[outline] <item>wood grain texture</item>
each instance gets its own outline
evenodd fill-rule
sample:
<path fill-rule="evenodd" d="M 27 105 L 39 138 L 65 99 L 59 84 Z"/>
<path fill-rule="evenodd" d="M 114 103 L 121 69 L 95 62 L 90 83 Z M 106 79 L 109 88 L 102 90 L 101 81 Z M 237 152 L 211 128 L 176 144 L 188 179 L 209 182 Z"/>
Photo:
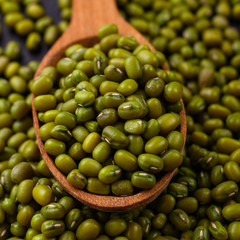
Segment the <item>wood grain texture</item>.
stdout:
<path fill-rule="evenodd" d="M 73 0 L 73 11 L 72 20 L 67 31 L 63 34 L 46 55 L 40 64 L 35 76 L 35 79 L 46 66 L 55 66 L 58 60 L 63 57 L 66 48 L 75 43 L 79 43 L 86 47 L 92 46 L 99 41 L 96 35 L 98 28 L 107 23 L 114 23 L 118 26 L 120 35 L 130 35 L 135 36 L 140 43 L 146 43 L 153 51 L 153 48 L 145 38 L 122 18 L 119 13 L 114 0 Z M 156 185 L 151 190 L 145 190 L 133 195 L 124 197 L 106 196 L 95 195 L 78 189 L 74 187 L 68 182 L 66 178 L 56 167 L 53 160 L 50 157 L 45 150 L 44 145 L 39 135 L 39 123 L 36 109 L 32 106 L 33 122 L 40 151 L 48 167 L 54 176 L 70 194 L 81 202 L 95 209 L 106 211 L 124 211 L 145 205 L 153 201 L 167 186 L 177 170 L 160 174 Z M 184 107 L 180 114 L 181 120 L 180 130 L 186 140 L 186 116 Z M 168 70 L 168 66 L 163 66 L 164 70 Z"/>

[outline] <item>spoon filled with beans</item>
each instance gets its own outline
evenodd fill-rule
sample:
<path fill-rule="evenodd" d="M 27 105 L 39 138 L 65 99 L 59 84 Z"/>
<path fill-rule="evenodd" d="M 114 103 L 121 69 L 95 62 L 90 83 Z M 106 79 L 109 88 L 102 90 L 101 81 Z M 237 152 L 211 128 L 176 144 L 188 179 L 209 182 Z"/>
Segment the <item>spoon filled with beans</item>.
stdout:
<path fill-rule="evenodd" d="M 33 94 L 33 117 L 38 143 L 42 156 L 53 175 L 71 195 L 88 206 L 105 211 L 121 211 L 128 210 L 148 204 L 156 198 L 166 187 L 182 162 L 183 158 L 181 153 L 184 147 L 186 135 L 186 120 L 184 108 L 182 101 L 182 84 L 178 82 L 174 73 L 170 71 L 164 54 L 154 50 L 144 37 L 126 22 L 120 15 L 113 0 L 92 1 L 73 0 L 73 13 L 71 22 L 68 29 L 44 57 L 35 75 L 35 79 L 30 87 Z"/>

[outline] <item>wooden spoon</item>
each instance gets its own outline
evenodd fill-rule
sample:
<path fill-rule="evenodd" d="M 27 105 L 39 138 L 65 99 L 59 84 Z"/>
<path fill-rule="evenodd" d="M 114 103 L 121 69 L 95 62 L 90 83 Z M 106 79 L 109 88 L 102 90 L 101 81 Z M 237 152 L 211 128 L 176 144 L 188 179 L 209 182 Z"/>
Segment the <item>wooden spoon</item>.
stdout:
<path fill-rule="evenodd" d="M 154 49 L 145 38 L 122 18 L 119 13 L 114 0 L 73 0 L 73 9 L 71 22 L 66 32 L 62 35 L 45 56 L 40 64 L 35 76 L 35 78 L 40 75 L 41 71 L 47 66 L 56 66 L 59 59 L 63 57 L 66 49 L 72 44 L 79 43 L 86 47 L 90 47 L 99 41 L 97 34 L 98 28 L 108 23 L 114 23 L 118 26 L 120 35 L 132 35 L 141 43 L 147 44 L 152 50 Z M 49 156 L 44 148 L 44 144 L 40 138 L 39 133 L 39 123 L 36 109 L 32 104 L 33 122 L 37 139 L 42 156 L 53 175 L 69 193 L 81 202 L 95 209 L 106 211 L 123 211 L 128 210 L 148 204 L 156 198 L 166 187 L 175 173 L 175 170 L 163 174 L 152 189 L 148 190 L 144 190 L 134 195 L 121 197 L 111 196 L 102 196 L 89 193 L 78 189 L 74 187 L 68 182 L 66 178 L 56 167 L 53 161 Z M 181 120 L 180 131 L 186 139 L 186 121 L 185 110 L 183 109 L 180 114 Z M 163 66 L 163 69 L 168 70 L 168 66 Z"/>

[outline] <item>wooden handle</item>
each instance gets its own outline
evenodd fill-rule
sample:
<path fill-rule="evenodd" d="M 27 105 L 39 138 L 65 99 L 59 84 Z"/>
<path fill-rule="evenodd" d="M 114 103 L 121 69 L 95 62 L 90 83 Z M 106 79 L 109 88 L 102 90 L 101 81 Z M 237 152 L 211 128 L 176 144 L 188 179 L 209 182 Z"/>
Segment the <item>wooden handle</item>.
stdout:
<path fill-rule="evenodd" d="M 89 37 L 96 36 L 98 28 L 102 26 L 107 23 L 113 23 L 116 18 L 120 18 L 120 16 L 116 5 L 115 0 L 73 0 L 73 7 L 72 18 L 68 34 L 74 35 L 78 39 L 82 39 L 82 37 Z"/>
<path fill-rule="evenodd" d="M 115 0 L 73 0 L 73 8 L 72 19 L 69 27 L 67 31 L 68 36 L 73 36 L 74 40 L 86 38 L 90 39 L 97 35 L 98 29 L 105 24 L 114 23 L 118 26 L 120 36 L 121 35 L 131 35 L 135 37 L 139 42 L 143 44 L 147 44 L 152 50 L 154 50 L 148 41 L 135 29 L 131 25 L 125 21 L 119 13 Z"/>

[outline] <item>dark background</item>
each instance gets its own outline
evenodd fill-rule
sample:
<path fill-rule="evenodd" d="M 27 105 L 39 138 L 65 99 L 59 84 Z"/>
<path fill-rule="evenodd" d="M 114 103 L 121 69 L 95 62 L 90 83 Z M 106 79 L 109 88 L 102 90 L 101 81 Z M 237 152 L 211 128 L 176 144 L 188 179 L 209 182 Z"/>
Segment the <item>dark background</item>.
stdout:
<path fill-rule="evenodd" d="M 36 52 L 32 53 L 26 49 L 25 44 L 25 37 L 18 36 L 14 31 L 6 27 L 4 23 L 4 21 L 3 16 L 0 16 L 1 23 L 2 27 L 2 35 L 0 38 L 0 46 L 4 48 L 7 43 L 11 40 L 12 40 L 16 41 L 20 43 L 22 47 L 22 57 L 20 60 L 21 64 L 26 64 L 31 60 L 36 60 L 41 61 L 41 60 L 48 50 L 49 48 L 47 45 L 42 42 L 42 45 L 40 49 Z M 54 24 L 56 24 L 61 20 L 60 15 L 60 10 L 57 3 L 57 0 L 41 0 L 42 4 L 45 10 L 47 15 L 53 18 L 54 22 Z"/>

